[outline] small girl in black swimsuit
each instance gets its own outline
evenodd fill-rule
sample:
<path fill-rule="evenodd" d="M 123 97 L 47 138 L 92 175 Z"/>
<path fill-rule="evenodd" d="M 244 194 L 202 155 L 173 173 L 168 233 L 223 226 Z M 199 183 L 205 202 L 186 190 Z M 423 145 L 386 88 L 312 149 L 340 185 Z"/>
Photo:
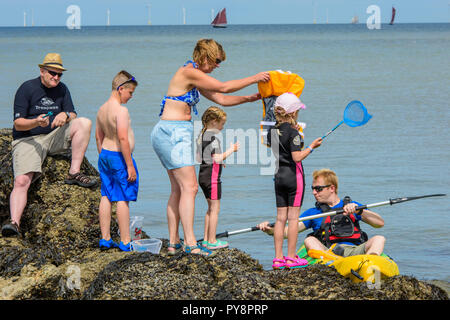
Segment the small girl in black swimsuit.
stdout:
<path fill-rule="evenodd" d="M 223 128 L 226 121 L 226 114 L 222 109 L 212 106 L 205 111 L 202 117 L 203 128 L 197 141 L 197 160 L 201 162 L 199 172 L 199 184 L 208 202 L 208 209 L 205 216 L 205 224 L 203 246 L 211 250 L 228 247 L 228 242 L 216 238 L 216 231 L 218 220 L 218 215 L 220 210 L 221 188 L 221 181 L 220 179 L 222 170 L 223 162 L 227 157 L 240 148 L 239 142 L 230 144 L 230 148 L 223 153 L 221 150 L 220 141 L 216 136 Z"/>
<path fill-rule="evenodd" d="M 297 118 L 299 109 L 305 109 L 304 104 L 299 100 L 297 96 L 291 93 L 284 93 L 277 98 L 274 105 L 274 113 L 276 117 L 276 125 L 268 132 L 268 141 L 275 155 L 277 162 L 275 177 L 275 186 L 277 213 L 277 217 L 274 229 L 275 258 L 272 266 L 274 269 L 295 268 L 306 266 L 308 262 L 304 259 L 300 259 L 296 254 L 296 247 L 298 236 L 298 220 L 301 206 L 303 201 L 305 186 L 303 167 L 301 161 L 307 157 L 316 148 L 320 146 L 322 142 L 322 138 L 317 138 L 308 147 L 303 150 L 303 139 L 298 130 Z M 288 255 L 283 257 L 283 252 L 284 230 L 288 220 Z"/>

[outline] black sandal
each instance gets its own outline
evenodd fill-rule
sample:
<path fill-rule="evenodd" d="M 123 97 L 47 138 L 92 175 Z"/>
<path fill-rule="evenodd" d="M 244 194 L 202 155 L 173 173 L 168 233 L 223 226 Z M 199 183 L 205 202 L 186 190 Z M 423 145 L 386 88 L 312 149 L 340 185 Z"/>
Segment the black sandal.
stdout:
<path fill-rule="evenodd" d="M 67 178 L 63 181 L 67 184 L 71 185 L 76 184 L 82 187 L 91 187 L 95 185 L 96 185 L 97 181 L 95 179 L 91 179 L 87 176 L 86 175 L 81 173 L 82 172 L 80 172 L 73 174 L 73 175 L 69 173 Z"/>
<path fill-rule="evenodd" d="M 1 232 L 3 237 L 9 237 L 13 236 L 20 235 L 20 229 L 16 222 L 15 222 L 11 220 L 6 224 L 2 227 Z"/>

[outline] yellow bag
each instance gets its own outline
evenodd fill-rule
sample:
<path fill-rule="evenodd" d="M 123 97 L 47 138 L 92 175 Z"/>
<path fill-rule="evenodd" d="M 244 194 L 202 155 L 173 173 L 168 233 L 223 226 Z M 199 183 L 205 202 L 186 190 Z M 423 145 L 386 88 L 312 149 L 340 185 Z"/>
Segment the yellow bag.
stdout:
<path fill-rule="evenodd" d="M 354 255 L 356 256 L 351 256 L 334 261 L 330 266 L 334 266 L 339 273 L 345 277 L 351 279 L 353 283 L 364 282 L 370 282 L 375 283 L 386 278 L 399 275 L 399 270 L 397 265 L 393 260 L 388 257 L 373 255 Z"/>
<path fill-rule="evenodd" d="M 319 259 L 318 263 L 333 267 L 343 276 L 350 279 L 353 283 L 366 282 L 377 283 L 377 282 L 389 277 L 399 275 L 399 269 L 397 264 L 388 256 L 384 254 L 382 256 L 372 255 L 359 255 L 344 257 L 335 255 L 332 250 L 335 244 L 329 250 L 325 251 L 316 250 L 312 249 L 308 251 L 308 255 L 313 258 Z"/>

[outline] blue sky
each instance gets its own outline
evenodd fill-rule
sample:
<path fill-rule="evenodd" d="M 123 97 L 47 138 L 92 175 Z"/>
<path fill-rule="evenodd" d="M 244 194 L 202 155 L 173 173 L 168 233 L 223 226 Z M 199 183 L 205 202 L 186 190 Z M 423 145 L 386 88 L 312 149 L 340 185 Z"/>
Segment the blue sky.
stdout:
<path fill-rule="evenodd" d="M 69 5 L 79 5 L 81 12 L 81 26 L 98 25 L 105 25 L 107 20 L 106 10 L 110 9 L 110 25 L 142 25 L 147 24 L 148 12 L 146 5 L 151 4 L 151 21 L 153 25 L 177 25 L 183 23 L 183 7 L 186 8 L 186 24 L 210 24 L 212 8 L 216 14 L 220 8 L 227 7 L 229 24 L 278 24 L 283 23 L 294 24 L 313 23 L 314 15 L 317 23 L 325 23 L 328 15 L 329 23 L 349 23 L 353 15 L 359 16 L 359 21 L 364 23 L 369 15 L 366 12 L 367 7 L 373 4 L 380 6 L 382 23 L 389 22 L 392 4 L 397 8 L 396 23 L 420 23 L 449 22 L 450 0 L 220 0 L 68 0 L 0 0 L 0 26 L 23 26 L 25 11 L 27 26 L 31 25 L 31 16 L 36 26 L 65 26 L 69 14 L 65 12 Z"/>

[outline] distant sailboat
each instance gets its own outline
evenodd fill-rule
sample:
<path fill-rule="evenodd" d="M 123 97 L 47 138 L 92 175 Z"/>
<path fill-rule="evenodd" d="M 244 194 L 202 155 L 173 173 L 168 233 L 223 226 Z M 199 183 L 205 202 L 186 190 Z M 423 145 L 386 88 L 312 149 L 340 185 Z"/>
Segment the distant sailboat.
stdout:
<path fill-rule="evenodd" d="M 352 19 L 351 22 L 353 24 L 358 24 L 359 23 L 359 19 L 358 16 L 355 15 Z"/>
<path fill-rule="evenodd" d="M 395 14 L 396 14 L 396 10 L 393 6 L 392 8 L 392 15 L 391 20 L 389 24 L 392 25 L 394 24 Z"/>
<path fill-rule="evenodd" d="M 212 26 L 216 28 L 225 28 L 227 27 L 226 8 L 225 8 L 220 11 L 211 23 Z"/>

